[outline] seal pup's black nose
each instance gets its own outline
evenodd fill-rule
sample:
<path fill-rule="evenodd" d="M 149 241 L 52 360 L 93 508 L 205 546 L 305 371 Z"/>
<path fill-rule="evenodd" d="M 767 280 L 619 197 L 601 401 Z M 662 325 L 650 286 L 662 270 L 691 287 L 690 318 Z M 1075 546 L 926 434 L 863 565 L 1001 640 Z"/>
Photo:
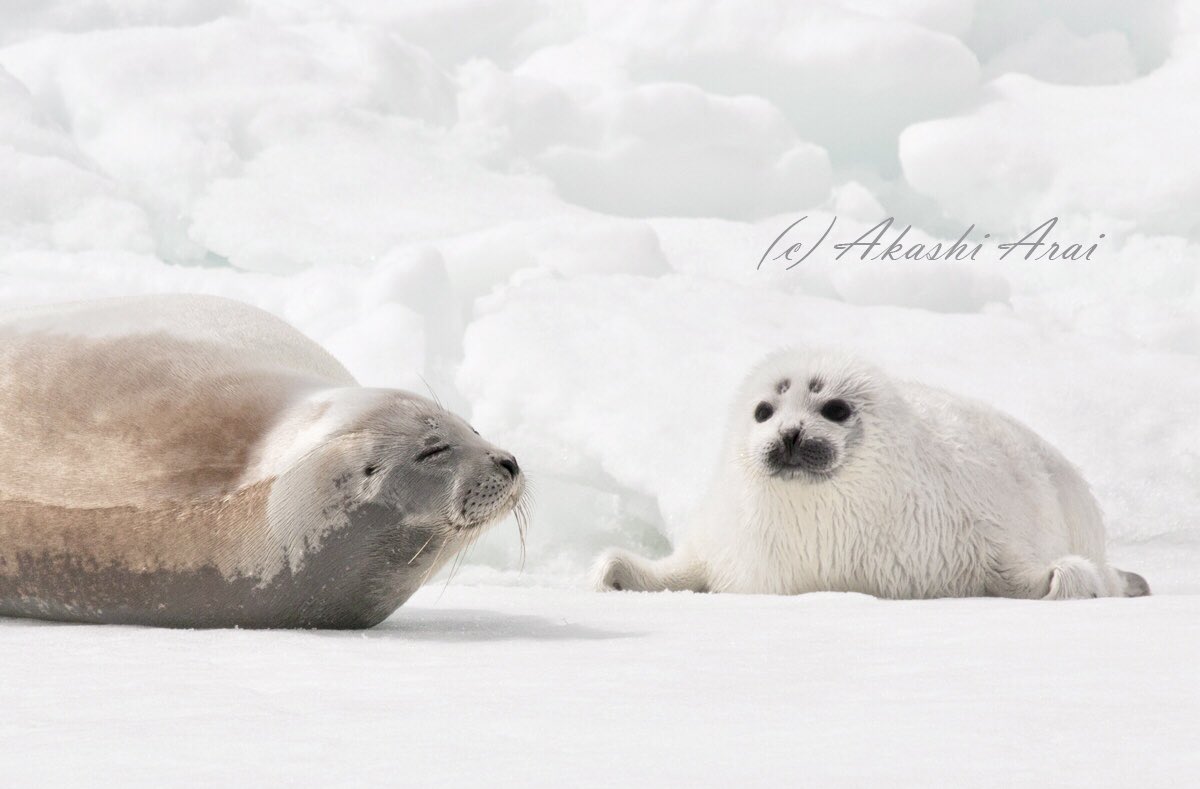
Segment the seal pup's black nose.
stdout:
<path fill-rule="evenodd" d="M 780 438 L 785 456 L 789 459 L 794 457 L 800 440 L 801 430 L 796 428 L 781 431 Z"/>
<path fill-rule="evenodd" d="M 497 455 L 493 457 L 496 464 L 502 468 L 513 478 L 517 476 L 520 470 L 517 462 L 514 456 L 506 454 L 502 455 Z"/>

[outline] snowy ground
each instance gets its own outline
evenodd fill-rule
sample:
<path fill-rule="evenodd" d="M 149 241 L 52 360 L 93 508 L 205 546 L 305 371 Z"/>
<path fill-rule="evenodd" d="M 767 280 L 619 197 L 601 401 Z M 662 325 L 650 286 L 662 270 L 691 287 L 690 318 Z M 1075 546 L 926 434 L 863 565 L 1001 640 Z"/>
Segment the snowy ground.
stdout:
<path fill-rule="evenodd" d="M 838 783 L 1148 785 L 1187 784 L 1200 725 L 1196 622 L 1200 621 L 1200 218 L 1200 2 L 1015 0 L 681 0 L 650 4 L 522 0 L 68 1 L 0 4 L 0 307 L 100 296 L 185 291 L 230 295 L 279 314 L 328 347 L 366 384 L 433 390 L 492 440 L 516 453 L 532 482 L 536 504 L 523 573 L 513 523 L 490 532 L 443 594 L 428 589 L 377 632 L 350 634 L 163 633 L 0 622 L 0 766 L 7 777 L 93 777 L 100 762 L 146 784 L 184 776 L 267 780 L 440 778 L 561 784 L 565 774 L 599 782 Z M 708 480 L 729 396 L 754 359 L 783 344 L 842 345 L 904 375 L 988 401 L 1030 424 L 1080 466 L 1105 510 L 1116 563 L 1147 576 L 1157 597 L 1051 606 L 995 601 L 888 603 L 832 596 L 798 600 L 587 595 L 580 587 L 587 563 L 609 544 L 665 554 Z M 1013 239 L 1054 215 L 1057 241 L 1100 244 L 1089 261 L 838 261 L 828 246 L 791 271 L 761 254 L 799 216 L 848 240 L 888 216 L 913 227 L 908 240 Z"/>
<path fill-rule="evenodd" d="M 1177 786 L 1200 773 L 1196 736 L 1200 713 L 1195 667 L 1200 657 L 1200 596 L 1055 604 L 1005 600 L 881 601 L 858 595 L 821 594 L 795 598 L 691 595 L 596 595 L 575 590 L 455 586 L 426 589 L 384 625 L 365 633 L 157 632 L 134 628 L 0 623 L 5 780 L 17 785 L 51 779 L 68 784 L 118 778 L 122 785 L 336 785 L 643 786 Z"/>

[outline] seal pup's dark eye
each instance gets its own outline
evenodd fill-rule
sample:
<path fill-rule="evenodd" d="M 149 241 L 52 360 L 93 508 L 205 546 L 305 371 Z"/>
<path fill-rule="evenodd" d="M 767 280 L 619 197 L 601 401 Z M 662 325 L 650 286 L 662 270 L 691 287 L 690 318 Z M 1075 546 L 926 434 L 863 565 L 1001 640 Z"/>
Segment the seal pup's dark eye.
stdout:
<path fill-rule="evenodd" d="M 363 469 L 364 476 L 371 476 L 377 471 L 377 467 L 374 465 L 369 465 Z"/>
<path fill-rule="evenodd" d="M 850 417 L 852 413 L 852 409 L 848 403 L 840 399 L 836 399 L 828 402 L 823 405 L 820 412 L 823 417 L 831 421 L 839 423 L 843 422 Z"/>
<path fill-rule="evenodd" d="M 774 409 L 768 402 L 760 402 L 757 406 L 754 412 L 754 417 L 757 422 L 762 423 L 769 419 L 774 414 Z"/>

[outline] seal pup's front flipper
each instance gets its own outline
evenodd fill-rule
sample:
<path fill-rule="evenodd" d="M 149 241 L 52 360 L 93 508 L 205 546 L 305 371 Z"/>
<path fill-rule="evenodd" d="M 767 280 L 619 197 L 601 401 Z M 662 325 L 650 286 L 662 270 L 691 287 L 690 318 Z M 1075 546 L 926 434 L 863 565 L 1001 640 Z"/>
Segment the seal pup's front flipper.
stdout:
<path fill-rule="evenodd" d="M 676 554 L 657 560 L 650 560 L 627 551 L 613 548 L 607 551 L 599 558 L 593 569 L 593 587 L 600 591 L 682 591 L 707 592 L 709 587 L 707 566 L 704 562 Z"/>

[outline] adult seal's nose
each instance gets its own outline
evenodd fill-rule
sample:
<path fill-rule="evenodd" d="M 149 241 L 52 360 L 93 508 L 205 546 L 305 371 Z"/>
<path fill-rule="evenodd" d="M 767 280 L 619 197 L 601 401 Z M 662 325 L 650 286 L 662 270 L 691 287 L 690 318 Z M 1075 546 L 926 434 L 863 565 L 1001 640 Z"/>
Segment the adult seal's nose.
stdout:
<path fill-rule="evenodd" d="M 519 473 L 520 469 L 515 457 L 510 454 L 497 454 L 493 456 L 494 462 L 508 473 L 514 479 Z"/>

